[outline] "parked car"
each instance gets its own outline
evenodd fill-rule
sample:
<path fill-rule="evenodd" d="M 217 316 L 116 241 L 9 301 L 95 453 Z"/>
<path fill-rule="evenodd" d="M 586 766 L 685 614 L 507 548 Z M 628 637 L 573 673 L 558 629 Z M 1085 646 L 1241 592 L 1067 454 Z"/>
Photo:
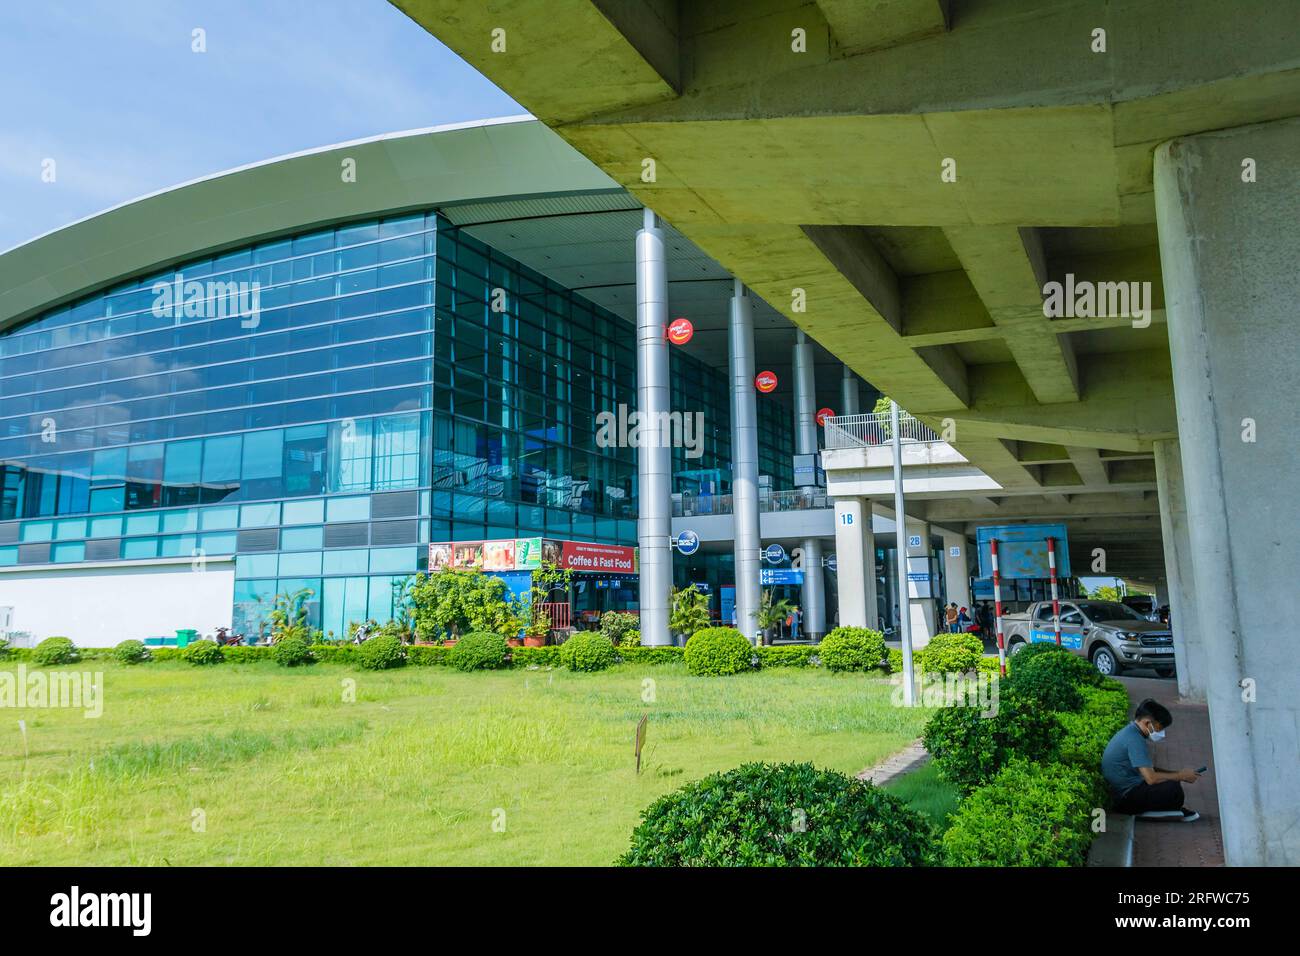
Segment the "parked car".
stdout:
<path fill-rule="evenodd" d="M 1131 667 L 1153 668 L 1161 678 L 1173 676 L 1175 672 L 1173 640 L 1170 626 L 1148 620 L 1136 611 L 1120 602 L 1079 599 L 1060 602 L 1061 643 L 1063 647 L 1093 662 L 1101 673 L 1114 676 Z M 1055 642 L 1052 602 L 1033 603 L 1024 614 L 1003 615 L 1003 628 L 1008 654 L 1012 656 L 1031 643 Z"/>

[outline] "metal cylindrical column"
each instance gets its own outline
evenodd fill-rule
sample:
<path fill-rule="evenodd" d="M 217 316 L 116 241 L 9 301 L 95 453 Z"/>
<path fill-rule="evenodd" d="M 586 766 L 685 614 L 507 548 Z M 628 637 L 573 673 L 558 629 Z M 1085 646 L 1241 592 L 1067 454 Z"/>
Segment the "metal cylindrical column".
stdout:
<path fill-rule="evenodd" d="M 990 542 L 990 550 L 992 578 L 994 593 L 995 615 L 995 624 L 1001 676 L 1006 676 L 1006 660 L 1000 582 L 998 551 L 998 540 L 994 537 Z"/>
<path fill-rule="evenodd" d="M 736 624 L 743 635 L 759 643 L 759 627 L 761 555 L 758 491 L 758 450 L 753 333 L 752 301 L 741 281 L 735 280 L 729 315 L 732 452 L 732 483 Z"/>
<path fill-rule="evenodd" d="M 841 408 L 837 414 L 845 416 L 860 414 L 859 383 L 857 376 L 848 366 L 844 364 L 841 385 Z"/>
<path fill-rule="evenodd" d="M 1053 607 L 1053 625 L 1056 645 L 1060 647 L 1062 643 L 1060 624 L 1060 608 L 1055 547 L 1056 539 L 1050 536 L 1046 538 L 1050 578 L 1051 596 Z"/>
<path fill-rule="evenodd" d="M 906 706 L 913 706 L 915 702 L 915 684 L 912 649 L 908 573 L 906 521 L 905 517 L 898 407 L 896 402 L 891 402 L 891 437 L 893 450 L 894 516 L 896 530 L 898 606 L 899 628 L 902 650 L 904 673 L 904 701 Z"/>
<path fill-rule="evenodd" d="M 813 347 L 802 330 L 797 330 L 793 356 L 796 453 L 800 455 L 815 455 L 818 451 L 814 362 Z M 804 581 L 802 592 L 802 618 L 806 636 L 817 640 L 826 632 L 825 621 L 824 581 L 821 541 L 815 538 L 805 538 L 802 542 Z M 800 491 L 815 492 L 816 484 L 800 486 Z"/>
<path fill-rule="evenodd" d="M 638 478 L 639 609 L 642 644 L 663 646 L 672 643 L 668 625 L 672 585 L 671 518 L 671 447 L 660 439 L 658 427 L 645 427 L 647 422 L 656 423 L 667 420 L 670 405 L 668 345 L 666 335 L 668 296 L 664 238 L 652 211 L 644 210 L 644 226 L 636 236 L 637 346 L 637 406 L 642 424 L 637 452 Z"/>

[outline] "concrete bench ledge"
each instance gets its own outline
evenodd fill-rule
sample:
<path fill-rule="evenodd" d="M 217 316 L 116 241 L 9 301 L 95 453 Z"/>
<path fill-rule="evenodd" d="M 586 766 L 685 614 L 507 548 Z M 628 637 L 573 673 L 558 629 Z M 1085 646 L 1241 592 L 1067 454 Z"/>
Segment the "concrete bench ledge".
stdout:
<path fill-rule="evenodd" d="M 1107 830 L 1096 837 L 1090 847 L 1087 860 L 1087 867 L 1133 867 L 1134 828 L 1135 818 L 1129 814 L 1109 813 L 1106 818 Z"/>

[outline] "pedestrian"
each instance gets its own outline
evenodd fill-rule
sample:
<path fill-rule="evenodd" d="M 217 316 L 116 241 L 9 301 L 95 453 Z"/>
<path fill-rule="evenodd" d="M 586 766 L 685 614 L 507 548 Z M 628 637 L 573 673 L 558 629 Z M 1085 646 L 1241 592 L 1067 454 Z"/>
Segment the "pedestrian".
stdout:
<path fill-rule="evenodd" d="M 959 615 L 956 603 L 949 603 L 945 608 L 944 617 L 948 633 L 958 633 L 958 619 Z"/>
<path fill-rule="evenodd" d="M 966 633 L 972 627 L 973 622 L 967 608 L 963 606 L 959 608 L 958 615 L 958 633 Z"/>

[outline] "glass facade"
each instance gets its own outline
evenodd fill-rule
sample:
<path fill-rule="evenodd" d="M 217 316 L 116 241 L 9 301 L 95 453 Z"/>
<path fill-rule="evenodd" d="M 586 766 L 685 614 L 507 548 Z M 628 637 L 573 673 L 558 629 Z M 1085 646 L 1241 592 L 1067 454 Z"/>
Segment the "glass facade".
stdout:
<path fill-rule="evenodd" d="M 275 594 L 310 587 L 312 623 L 341 635 L 349 621 L 391 615 L 394 584 L 424 566 L 427 541 L 539 536 L 634 545 L 636 509 L 635 448 L 597 444 L 599 413 L 635 407 L 635 357 L 628 323 L 497 252 L 429 212 L 377 218 L 250 245 L 143 277 L 44 314 L 0 335 L 0 565 L 235 557 L 235 628 L 256 633 Z M 676 351 L 671 358 L 675 409 L 704 413 L 701 455 L 673 451 L 679 491 L 729 492 L 730 428 L 726 375 Z M 788 407 L 760 401 L 761 466 L 779 488 L 790 484 L 791 423 Z M 256 289 L 255 309 L 227 308 L 227 291 Z"/>

